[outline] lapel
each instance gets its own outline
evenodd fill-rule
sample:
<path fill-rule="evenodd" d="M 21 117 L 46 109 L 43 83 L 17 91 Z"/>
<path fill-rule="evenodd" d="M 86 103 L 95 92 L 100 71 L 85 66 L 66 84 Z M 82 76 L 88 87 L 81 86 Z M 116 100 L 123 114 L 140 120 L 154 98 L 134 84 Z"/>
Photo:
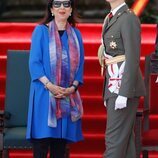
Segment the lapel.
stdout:
<path fill-rule="evenodd" d="M 113 25 L 122 14 L 126 11 L 127 11 L 128 7 L 129 6 L 125 5 L 121 7 L 116 13 L 107 25 L 107 26 L 104 31 L 104 33 Z M 108 20 L 107 19 L 107 21 L 108 21 Z"/>
<path fill-rule="evenodd" d="M 102 35 L 103 36 L 105 32 L 108 25 L 108 20 L 109 22 L 108 17 L 109 14 L 108 13 L 106 17 L 105 17 L 103 26 Z"/>

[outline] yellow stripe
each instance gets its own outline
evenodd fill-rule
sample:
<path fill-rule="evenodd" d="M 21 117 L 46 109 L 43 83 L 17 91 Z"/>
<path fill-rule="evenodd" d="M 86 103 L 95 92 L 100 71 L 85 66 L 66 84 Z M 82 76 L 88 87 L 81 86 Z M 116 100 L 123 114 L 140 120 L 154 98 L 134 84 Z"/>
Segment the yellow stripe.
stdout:
<path fill-rule="evenodd" d="M 143 11 L 149 1 L 150 0 L 137 0 L 132 7 L 132 9 L 137 16 L 139 16 Z"/>

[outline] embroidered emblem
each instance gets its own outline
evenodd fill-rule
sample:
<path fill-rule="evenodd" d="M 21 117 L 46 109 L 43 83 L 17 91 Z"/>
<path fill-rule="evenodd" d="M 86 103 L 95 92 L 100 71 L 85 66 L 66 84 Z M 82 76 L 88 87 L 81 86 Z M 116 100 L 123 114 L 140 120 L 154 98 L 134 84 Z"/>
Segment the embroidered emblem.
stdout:
<path fill-rule="evenodd" d="M 110 46 L 112 49 L 116 49 L 117 47 L 117 43 L 113 41 L 110 42 Z"/>

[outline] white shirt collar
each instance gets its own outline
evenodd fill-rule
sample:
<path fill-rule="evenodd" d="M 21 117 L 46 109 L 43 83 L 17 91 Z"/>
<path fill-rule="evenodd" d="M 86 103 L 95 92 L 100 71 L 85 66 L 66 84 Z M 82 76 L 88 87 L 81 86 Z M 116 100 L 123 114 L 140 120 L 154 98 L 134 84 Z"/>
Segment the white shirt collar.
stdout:
<path fill-rule="evenodd" d="M 119 5 L 119 6 L 112 10 L 111 11 L 113 15 L 114 16 L 119 9 L 123 6 L 127 4 L 125 2 Z"/>

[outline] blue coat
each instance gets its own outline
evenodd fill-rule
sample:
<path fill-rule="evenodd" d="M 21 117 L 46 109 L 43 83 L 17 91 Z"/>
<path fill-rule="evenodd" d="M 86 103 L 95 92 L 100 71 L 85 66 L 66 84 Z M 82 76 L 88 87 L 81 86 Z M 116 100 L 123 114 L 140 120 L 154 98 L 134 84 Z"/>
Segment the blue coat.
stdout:
<path fill-rule="evenodd" d="M 71 121 L 70 117 L 63 118 L 58 120 L 56 128 L 52 128 L 48 126 L 48 114 L 49 98 L 49 94 L 48 90 L 45 89 L 44 86 L 39 80 L 40 77 L 45 76 L 49 79 L 51 79 L 50 74 L 50 68 L 49 45 L 49 34 L 48 27 L 45 25 L 38 25 L 34 30 L 33 34 L 32 35 L 32 41 L 30 53 L 29 66 L 31 78 L 30 92 L 29 107 L 28 115 L 27 132 L 26 137 L 27 139 L 36 138 L 36 139 L 41 138 L 62 138 L 67 140 L 71 142 L 75 142 L 79 141 L 83 139 L 81 124 L 81 120 L 74 122 Z M 81 84 L 83 83 L 83 75 L 84 55 L 83 44 L 81 36 L 79 31 L 75 27 L 74 30 L 76 32 L 80 45 L 80 63 L 78 71 L 76 74 L 75 79 L 76 80 Z M 68 37 L 66 31 L 65 31 L 61 38 L 62 45 L 68 50 Z"/>

